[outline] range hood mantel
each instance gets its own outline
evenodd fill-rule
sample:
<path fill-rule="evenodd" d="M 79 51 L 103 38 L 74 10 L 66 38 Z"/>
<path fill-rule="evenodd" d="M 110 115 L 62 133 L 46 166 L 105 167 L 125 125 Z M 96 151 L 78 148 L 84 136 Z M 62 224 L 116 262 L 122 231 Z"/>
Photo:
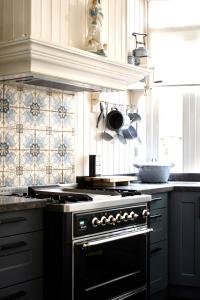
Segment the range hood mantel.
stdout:
<path fill-rule="evenodd" d="M 105 88 L 116 90 L 127 90 L 144 77 L 148 75 L 148 70 L 143 68 L 137 67 L 133 65 L 125 64 L 110 60 L 106 57 L 102 57 L 76 48 L 66 48 L 29 38 L 21 39 L 20 40 L 0 43 L 0 80 L 10 80 L 21 81 L 25 83 L 42 85 L 76 91 L 85 90 L 101 90 Z"/>

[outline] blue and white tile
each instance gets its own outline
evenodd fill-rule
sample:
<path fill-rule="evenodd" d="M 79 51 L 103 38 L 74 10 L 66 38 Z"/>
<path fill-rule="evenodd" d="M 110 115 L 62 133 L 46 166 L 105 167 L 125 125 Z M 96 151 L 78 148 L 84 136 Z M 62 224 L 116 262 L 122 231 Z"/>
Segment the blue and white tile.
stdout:
<path fill-rule="evenodd" d="M 12 149 L 4 158 L 4 170 L 7 171 L 13 171 L 13 173 L 16 169 L 16 166 L 20 165 L 19 164 L 19 151 L 14 151 L 16 150 L 12 151 Z"/>
<path fill-rule="evenodd" d="M 20 147 L 22 150 L 26 150 L 24 149 L 30 150 L 31 145 L 35 143 L 35 131 L 33 130 L 26 130 L 26 129 L 22 131 L 24 132 L 20 134 Z"/>
<path fill-rule="evenodd" d="M 34 174 L 34 184 L 37 185 L 45 185 L 49 184 L 49 176 L 47 176 L 45 171 L 35 171 Z"/>
<path fill-rule="evenodd" d="M 63 130 L 69 130 L 69 131 L 73 129 L 74 127 L 75 129 L 75 115 L 73 114 L 67 114 L 65 118 L 63 120 Z"/>
<path fill-rule="evenodd" d="M 4 127 L 11 128 L 16 128 L 16 124 L 18 124 L 20 119 L 19 109 L 14 107 L 10 107 L 8 111 L 5 113 L 4 114 Z"/>
<path fill-rule="evenodd" d="M 74 183 L 76 182 L 75 178 L 75 174 L 71 171 L 73 170 L 68 169 L 70 170 L 65 170 L 64 168 L 63 173 L 63 183 L 67 184 L 68 183 Z"/>
<path fill-rule="evenodd" d="M 23 124 L 24 128 L 30 129 L 34 129 L 35 127 L 35 119 L 33 115 L 30 111 L 30 107 L 28 110 L 28 108 L 26 109 L 21 109 L 20 119 L 20 123 Z"/>
<path fill-rule="evenodd" d="M 40 148 L 40 150 L 49 150 L 49 134 L 48 136 L 46 131 L 37 131 L 36 129 L 36 142 Z"/>
<path fill-rule="evenodd" d="M 4 125 L 4 113 L 0 111 L 0 131 L 3 129 L 1 129 Z"/>
<path fill-rule="evenodd" d="M 43 129 L 45 130 L 47 126 L 48 128 L 49 124 L 49 111 L 40 111 L 40 112 L 36 117 L 35 115 L 34 120 L 35 128 L 40 130 Z"/>
<path fill-rule="evenodd" d="M 10 106 L 19 107 L 20 92 L 18 90 L 17 86 L 13 85 L 5 85 L 4 94 L 4 98 L 8 100 Z"/>
<path fill-rule="evenodd" d="M 25 87 L 22 93 L 21 94 L 21 101 L 20 103 L 21 107 L 26 108 L 30 108 L 31 104 L 34 102 L 35 98 L 35 89 L 31 87 Z"/>
<path fill-rule="evenodd" d="M 56 184 L 63 183 L 63 179 L 61 178 L 63 178 L 62 174 L 62 170 L 53 170 L 51 175 L 50 178 L 50 182 L 48 183 L 52 184 Z"/>
<path fill-rule="evenodd" d="M 50 151 L 50 157 L 49 166 L 50 164 L 53 168 L 54 169 L 62 169 L 62 162 L 63 162 L 62 158 L 58 153 L 58 151 Z"/>
<path fill-rule="evenodd" d="M 10 171 L 8 172 L 4 172 L 4 185 L 7 186 L 19 186 L 20 184 L 20 177 L 16 175 L 16 172 L 14 171 Z"/>
<path fill-rule="evenodd" d="M 49 110 L 49 96 L 47 92 L 47 89 L 38 89 L 40 88 L 36 89 L 36 96 L 35 100 L 38 104 L 40 106 L 41 110 Z"/>
<path fill-rule="evenodd" d="M 67 110 L 67 112 L 74 113 L 75 113 L 76 103 L 76 99 L 74 95 L 70 95 L 65 93 L 63 93 L 63 105 Z"/>
<path fill-rule="evenodd" d="M 66 168 L 68 169 L 73 167 L 75 163 L 75 156 L 73 152 L 67 152 L 65 156 L 63 158 L 63 166 L 66 170 Z"/>
<path fill-rule="evenodd" d="M 52 131 L 52 134 L 50 136 L 50 150 L 57 150 L 60 144 L 61 145 L 63 143 L 62 134 L 62 132 L 58 132 Z"/>
<path fill-rule="evenodd" d="M 33 185 L 35 184 L 34 179 L 34 172 L 30 170 L 25 172 L 24 172 L 22 176 L 20 176 L 20 184 L 18 185 L 23 186 L 28 186 Z"/>
<path fill-rule="evenodd" d="M 61 131 L 62 129 L 62 120 L 64 119 L 60 118 L 60 117 L 58 112 L 54 112 L 50 111 L 50 122 L 49 126 L 53 127 L 52 128 L 52 130 L 54 130 Z"/>
<path fill-rule="evenodd" d="M 0 83 L 0 98 L 3 98 L 3 85 L 4 84 Z"/>
<path fill-rule="evenodd" d="M 2 172 L 0 171 L 0 186 L 4 186 L 5 184 L 4 184 L 4 172 Z M 1 169 L 0 169 L 1 170 Z"/>
<path fill-rule="evenodd" d="M 40 151 L 40 153 L 35 157 L 34 158 L 34 164 L 35 170 L 41 171 L 43 171 L 41 170 L 46 171 L 46 166 L 50 165 L 49 164 L 50 157 L 49 156 L 49 152 L 47 151 Z"/>
<path fill-rule="evenodd" d="M 63 132 L 63 144 L 65 144 L 67 148 L 67 150 L 73 150 L 75 147 L 75 136 L 70 132 Z"/>
<path fill-rule="evenodd" d="M 10 130 L 9 130 L 6 128 L 4 128 L 4 142 L 8 145 L 9 149 L 9 151 L 12 149 L 19 150 L 19 135 L 16 131 L 16 129 Z"/>
<path fill-rule="evenodd" d="M 4 137 L 4 128 L 0 128 L 0 143 L 4 143 L 5 142 Z"/>
<path fill-rule="evenodd" d="M 58 109 L 62 104 L 62 92 L 55 92 L 53 91 L 51 96 L 50 97 L 50 110 L 53 111 L 57 111 Z"/>
<path fill-rule="evenodd" d="M 1 157 L 0 155 L 0 171 L 3 171 L 4 165 L 4 157 Z"/>
<path fill-rule="evenodd" d="M 35 166 L 34 161 L 34 157 L 31 155 L 30 150 L 21 150 L 20 153 L 20 166 L 22 166 L 24 170 L 34 170 Z"/>

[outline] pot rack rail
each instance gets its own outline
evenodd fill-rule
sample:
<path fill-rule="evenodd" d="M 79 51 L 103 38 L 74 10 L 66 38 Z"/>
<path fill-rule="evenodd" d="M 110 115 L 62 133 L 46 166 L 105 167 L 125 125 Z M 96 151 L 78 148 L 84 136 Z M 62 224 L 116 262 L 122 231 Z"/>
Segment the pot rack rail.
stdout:
<path fill-rule="evenodd" d="M 110 106 L 116 108 L 120 108 L 118 109 L 122 108 L 128 110 L 138 111 L 138 109 L 136 105 L 134 104 L 127 104 L 115 103 L 107 101 L 102 100 L 101 99 L 99 103 L 105 104 L 106 106 Z"/>

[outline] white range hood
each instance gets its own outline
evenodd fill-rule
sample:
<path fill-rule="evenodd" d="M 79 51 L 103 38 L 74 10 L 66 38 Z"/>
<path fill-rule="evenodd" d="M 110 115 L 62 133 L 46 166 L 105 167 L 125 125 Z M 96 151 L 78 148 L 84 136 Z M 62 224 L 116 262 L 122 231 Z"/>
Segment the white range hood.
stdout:
<path fill-rule="evenodd" d="M 0 43 L 0 80 L 10 81 L 11 80 L 36 85 L 46 86 L 68 90 L 77 91 L 85 90 L 96 91 L 101 90 L 105 88 L 115 90 L 122 90 L 133 89 L 135 84 L 137 83 L 149 74 L 148 69 L 143 68 L 128 64 L 124 64 L 116 61 L 112 61 L 106 57 L 102 57 L 92 53 L 75 48 L 65 47 L 61 47 L 51 43 L 48 43 L 29 38 L 25 38 L 16 41 L 4 42 Z"/>

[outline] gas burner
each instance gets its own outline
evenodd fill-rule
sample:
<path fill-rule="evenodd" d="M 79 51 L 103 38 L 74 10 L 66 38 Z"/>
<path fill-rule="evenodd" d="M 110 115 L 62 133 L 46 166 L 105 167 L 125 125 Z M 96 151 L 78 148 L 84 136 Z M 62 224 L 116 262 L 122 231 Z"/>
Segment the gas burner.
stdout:
<path fill-rule="evenodd" d="M 53 196 L 52 197 L 55 201 L 56 199 L 58 203 L 64 204 L 69 202 L 73 202 L 88 201 L 92 201 L 93 199 L 89 195 L 85 194 L 68 193 L 67 193 L 63 195 L 59 195 Z"/>
<path fill-rule="evenodd" d="M 131 191 L 123 190 L 117 190 L 121 195 L 123 197 L 130 196 L 141 195 L 141 192 L 140 192 L 136 190 Z"/>
<path fill-rule="evenodd" d="M 102 187 L 104 188 L 95 188 L 95 192 L 103 191 L 105 193 L 112 193 L 116 195 L 117 195 L 117 194 L 122 196 L 123 197 L 130 196 L 141 195 L 141 192 L 136 190 L 125 190 L 118 188 L 111 188 L 113 189 Z"/>

